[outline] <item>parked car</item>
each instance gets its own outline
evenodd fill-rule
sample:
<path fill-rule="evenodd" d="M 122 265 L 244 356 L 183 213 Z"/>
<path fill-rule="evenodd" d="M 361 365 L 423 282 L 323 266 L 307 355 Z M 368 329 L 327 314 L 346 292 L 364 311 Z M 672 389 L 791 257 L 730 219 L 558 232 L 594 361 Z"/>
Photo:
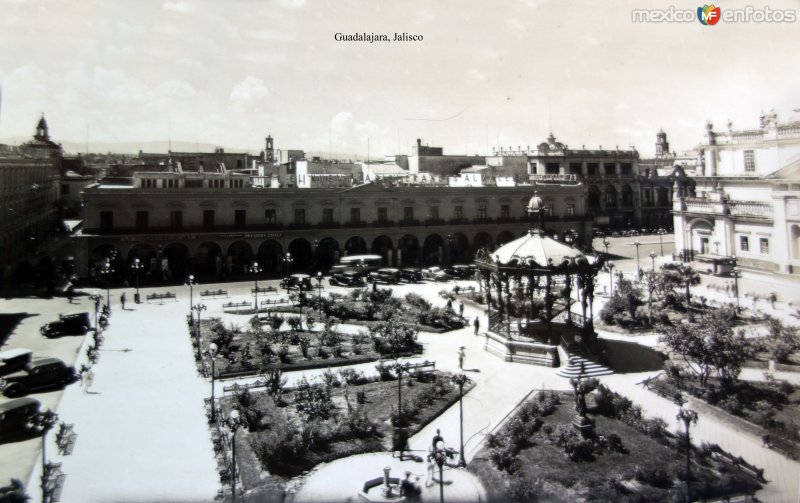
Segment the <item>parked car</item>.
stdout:
<path fill-rule="evenodd" d="M 452 278 L 443 270 L 439 266 L 434 266 L 421 270 L 423 279 L 429 279 L 435 281 L 446 281 Z"/>
<path fill-rule="evenodd" d="M 462 279 L 471 279 L 474 275 L 476 269 L 474 265 L 468 264 L 457 264 L 449 267 L 445 269 L 445 273 L 455 278 Z"/>
<path fill-rule="evenodd" d="M 75 369 L 56 358 L 39 358 L 33 360 L 24 366 L 22 370 L 7 375 L 0 379 L 0 390 L 5 395 L 11 397 L 24 395 L 30 392 L 56 387 L 74 382 L 76 378 Z"/>
<path fill-rule="evenodd" d="M 422 274 L 420 270 L 416 268 L 403 268 L 400 272 L 401 279 L 405 280 L 407 282 L 412 283 L 416 283 L 422 281 Z"/>
<path fill-rule="evenodd" d="M 368 279 L 369 281 L 374 283 L 374 282 L 390 284 L 395 284 L 399 282 L 401 278 L 400 270 L 393 268 L 382 268 L 378 270 L 370 273 L 369 272 Z"/>
<path fill-rule="evenodd" d="M 83 312 L 64 315 L 59 315 L 59 321 L 47 323 L 40 328 L 41 334 L 47 337 L 58 337 L 64 335 L 85 335 L 91 326 L 90 317 L 88 312 Z"/>
<path fill-rule="evenodd" d="M 38 413 L 41 406 L 40 402 L 34 398 L 24 397 L 8 401 L 0 405 L 0 437 L 6 437 L 27 432 L 30 429 L 33 418 Z"/>
<path fill-rule="evenodd" d="M 313 288 L 311 281 L 311 276 L 304 274 L 294 274 L 286 278 L 280 282 L 280 287 L 285 289 L 292 290 L 298 289 L 301 291 L 307 291 Z"/>
<path fill-rule="evenodd" d="M 333 285 L 344 286 L 359 286 L 359 287 L 364 285 L 364 280 L 358 272 L 354 271 L 344 271 L 346 272 L 334 274 L 330 279 L 330 283 Z"/>
<path fill-rule="evenodd" d="M 0 375 L 4 375 L 21 369 L 32 360 L 32 350 L 22 348 L 18 348 L 0 352 Z"/>

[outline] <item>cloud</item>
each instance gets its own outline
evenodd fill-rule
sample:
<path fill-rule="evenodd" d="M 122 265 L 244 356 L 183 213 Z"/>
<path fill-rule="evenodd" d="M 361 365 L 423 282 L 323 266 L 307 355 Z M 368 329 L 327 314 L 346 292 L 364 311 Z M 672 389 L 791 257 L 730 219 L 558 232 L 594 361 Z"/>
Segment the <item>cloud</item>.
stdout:
<path fill-rule="evenodd" d="M 522 22 L 515 18 L 511 18 L 508 22 L 513 28 L 519 31 L 523 31 L 526 29 L 526 25 Z"/>
<path fill-rule="evenodd" d="M 245 105 L 249 103 L 256 102 L 268 98 L 270 94 L 262 79 L 252 76 L 248 76 L 241 82 L 234 87 L 230 95 L 230 100 L 238 105 Z"/>
<path fill-rule="evenodd" d="M 172 2 L 174 1 L 169 1 L 162 4 L 162 9 L 174 12 L 182 13 L 186 13 L 192 11 L 192 6 L 188 2 L 182 1 Z"/>
<path fill-rule="evenodd" d="M 280 7 L 288 8 L 292 8 L 299 9 L 305 7 L 306 3 L 306 0 L 278 0 L 277 3 Z"/>
<path fill-rule="evenodd" d="M 615 105 L 615 110 L 621 111 L 628 110 L 630 109 L 630 105 L 626 103 L 622 102 Z"/>
<path fill-rule="evenodd" d="M 483 81 L 487 80 L 487 75 L 479 70 L 477 69 L 473 69 L 469 71 L 469 75 L 475 79 L 478 80 Z"/>

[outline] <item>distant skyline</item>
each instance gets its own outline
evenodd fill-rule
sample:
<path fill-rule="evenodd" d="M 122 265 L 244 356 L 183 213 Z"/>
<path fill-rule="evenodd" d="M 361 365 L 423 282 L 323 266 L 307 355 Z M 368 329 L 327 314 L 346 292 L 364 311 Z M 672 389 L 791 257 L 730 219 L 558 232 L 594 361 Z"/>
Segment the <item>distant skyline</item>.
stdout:
<path fill-rule="evenodd" d="M 254 0 L 96 1 L 0 0 L 0 90 L 0 139 L 30 137 L 42 112 L 46 115 L 54 141 L 92 148 L 93 144 L 173 141 L 259 151 L 267 134 L 276 138 L 276 148 L 339 153 L 361 157 L 408 153 L 417 138 L 455 154 L 485 154 L 497 146 L 536 146 L 551 132 L 571 148 L 637 148 L 643 156 L 653 155 L 656 132 L 663 127 L 674 150 L 691 149 L 702 140 L 706 119 L 722 130 L 730 119 L 735 129 L 756 128 L 760 112 L 775 109 L 781 122 L 800 117 L 800 67 L 797 56 L 800 22 L 782 23 L 633 23 L 631 10 L 645 8 L 697 10 L 698 2 L 649 3 L 620 0 L 601 4 L 587 1 L 511 0 L 500 5 L 478 0 L 408 0 L 392 2 L 369 0 Z M 408 33 L 424 37 L 420 42 L 336 42 L 337 35 Z M 769 2 L 726 1 L 722 9 L 762 8 L 799 10 L 797 0 Z"/>

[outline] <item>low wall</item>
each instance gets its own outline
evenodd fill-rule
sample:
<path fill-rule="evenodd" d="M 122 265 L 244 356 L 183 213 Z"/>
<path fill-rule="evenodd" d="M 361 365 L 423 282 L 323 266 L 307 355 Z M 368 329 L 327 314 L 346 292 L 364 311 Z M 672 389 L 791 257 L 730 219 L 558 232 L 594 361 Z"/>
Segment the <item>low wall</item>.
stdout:
<path fill-rule="evenodd" d="M 516 362 L 553 367 L 559 367 L 558 346 L 519 340 L 510 340 L 500 335 L 493 332 L 485 332 L 485 350 L 509 362 Z"/>

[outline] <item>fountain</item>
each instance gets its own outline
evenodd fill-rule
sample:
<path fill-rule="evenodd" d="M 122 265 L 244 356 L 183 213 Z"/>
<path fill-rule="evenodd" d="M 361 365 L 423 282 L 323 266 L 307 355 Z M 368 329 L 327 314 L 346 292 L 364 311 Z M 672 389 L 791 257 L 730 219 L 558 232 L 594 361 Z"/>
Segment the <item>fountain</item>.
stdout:
<path fill-rule="evenodd" d="M 406 501 L 406 498 L 400 494 L 401 481 L 398 477 L 389 477 L 391 468 L 386 466 L 383 470 L 383 477 L 379 477 L 369 480 L 364 483 L 363 490 L 359 492 L 360 499 L 364 501 L 377 503 L 386 502 L 401 502 Z"/>

